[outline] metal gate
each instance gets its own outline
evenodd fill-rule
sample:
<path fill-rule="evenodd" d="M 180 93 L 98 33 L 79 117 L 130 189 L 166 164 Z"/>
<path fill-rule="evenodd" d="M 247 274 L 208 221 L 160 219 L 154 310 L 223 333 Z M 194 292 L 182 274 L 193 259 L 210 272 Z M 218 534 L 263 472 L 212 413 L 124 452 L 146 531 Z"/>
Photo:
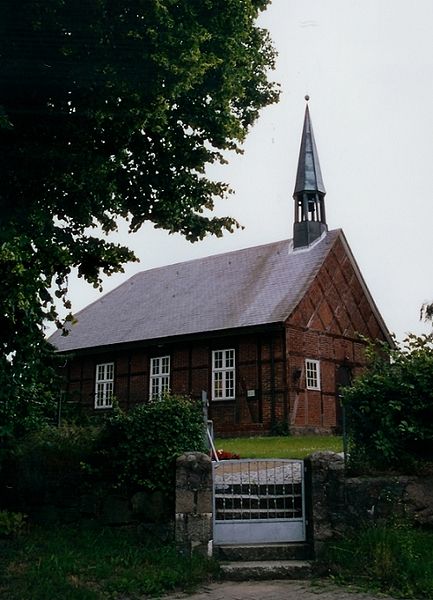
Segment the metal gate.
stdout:
<path fill-rule="evenodd" d="M 288 542 L 304 542 L 306 537 L 304 486 L 304 462 L 299 460 L 262 459 L 264 460 L 224 460 L 213 465 L 214 497 L 214 545 Z"/>

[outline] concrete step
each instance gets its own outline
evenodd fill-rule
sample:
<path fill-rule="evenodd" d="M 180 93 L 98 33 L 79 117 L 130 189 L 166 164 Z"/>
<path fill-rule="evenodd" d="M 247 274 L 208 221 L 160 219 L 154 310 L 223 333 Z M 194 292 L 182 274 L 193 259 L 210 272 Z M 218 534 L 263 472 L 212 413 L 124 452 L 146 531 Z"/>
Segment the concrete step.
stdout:
<path fill-rule="evenodd" d="M 214 546 L 214 556 L 218 559 L 224 561 L 256 561 L 305 560 L 311 558 L 311 549 L 309 545 L 305 543 L 295 543 L 285 544 L 275 543 L 273 544 L 252 544 L 232 545 Z"/>
<path fill-rule="evenodd" d="M 225 580 L 238 581 L 280 579 L 288 579 L 299 580 L 311 578 L 312 567 L 310 561 L 280 560 L 273 561 L 249 561 L 245 562 L 241 561 L 220 564 L 222 575 Z"/>

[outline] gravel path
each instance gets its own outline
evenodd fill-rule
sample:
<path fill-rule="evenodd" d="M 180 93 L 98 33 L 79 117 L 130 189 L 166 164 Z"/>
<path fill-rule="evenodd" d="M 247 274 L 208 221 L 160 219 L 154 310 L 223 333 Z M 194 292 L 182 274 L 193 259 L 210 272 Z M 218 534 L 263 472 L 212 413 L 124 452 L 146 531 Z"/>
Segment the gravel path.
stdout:
<path fill-rule="evenodd" d="M 185 599 L 194 600 L 379 600 L 378 596 L 357 592 L 347 589 L 336 587 L 328 583 L 312 584 L 302 581 L 272 580 L 270 581 L 226 582 L 210 584 L 198 592 L 191 595 L 179 594 L 164 596 L 163 600 Z M 381 599 L 394 600 L 388 596 L 380 596 Z"/>
<path fill-rule="evenodd" d="M 257 460 L 252 459 L 250 460 L 228 461 L 222 461 L 214 466 L 214 477 L 216 488 L 223 488 L 228 485 L 237 484 L 259 484 L 263 485 L 272 484 L 292 484 L 301 482 L 301 475 L 302 461 Z"/>

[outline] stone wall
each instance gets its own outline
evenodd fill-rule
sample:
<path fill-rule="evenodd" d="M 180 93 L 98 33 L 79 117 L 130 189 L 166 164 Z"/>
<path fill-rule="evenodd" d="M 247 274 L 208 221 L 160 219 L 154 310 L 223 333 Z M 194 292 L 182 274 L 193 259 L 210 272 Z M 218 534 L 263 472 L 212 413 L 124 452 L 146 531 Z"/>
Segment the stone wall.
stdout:
<path fill-rule="evenodd" d="M 346 477 L 342 455 L 327 451 L 314 453 L 306 459 L 306 504 L 308 541 L 316 555 L 326 541 L 340 538 L 358 527 L 393 518 L 408 518 L 420 525 L 433 527 L 433 477 L 399 476 L 363 477 Z M 176 480 L 175 537 L 178 547 L 188 554 L 195 550 L 203 554 L 212 554 L 213 498 L 212 463 L 208 455 L 189 451 L 177 459 Z"/>
<path fill-rule="evenodd" d="M 309 504 L 311 541 L 315 552 L 319 551 L 324 542 L 341 537 L 351 530 L 363 525 L 393 518 L 407 518 L 416 524 L 433 527 L 433 476 L 424 477 L 395 475 L 375 477 L 345 477 L 344 461 L 341 455 L 330 452 L 316 452 L 306 459 L 307 472 L 309 476 L 307 498 Z"/>
<path fill-rule="evenodd" d="M 56 462 L 56 455 L 46 456 L 40 452 L 35 452 L 21 460 L 13 461 L 0 471 L 0 510 L 18 511 L 28 516 L 30 522 L 51 526 L 58 524 L 76 524 L 92 526 L 92 522 L 110 526 L 137 526 L 139 530 L 150 537 L 154 535 L 163 540 L 174 539 L 174 492 L 170 495 L 159 490 L 145 491 L 113 489 L 112 481 L 95 480 L 92 485 L 83 476 L 75 456 L 68 460 L 66 455 L 59 457 Z"/>
<path fill-rule="evenodd" d="M 168 498 L 159 491 L 149 492 L 136 492 L 132 496 L 102 489 L 91 492 L 73 495 L 67 493 L 32 503 L 27 502 L 22 504 L 12 503 L 6 506 L 12 510 L 19 510 L 28 515 L 31 522 L 52 526 L 59 524 L 69 525 L 73 524 L 90 525 L 95 522 L 110 526 L 136 526 L 140 534 L 147 538 L 163 541 L 173 540 L 174 531 L 173 520 L 173 508 Z"/>

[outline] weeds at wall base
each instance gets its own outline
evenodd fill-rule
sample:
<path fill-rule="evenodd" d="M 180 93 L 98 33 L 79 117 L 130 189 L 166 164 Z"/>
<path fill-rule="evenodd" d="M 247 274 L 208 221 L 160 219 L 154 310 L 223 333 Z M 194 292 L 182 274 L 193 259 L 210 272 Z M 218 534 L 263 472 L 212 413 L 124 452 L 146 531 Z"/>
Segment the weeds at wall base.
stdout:
<path fill-rule="evenodd" d="M 363 589 L 390 594 L 396 598 L 429 599 L 433 598 L 433 532 L 415 529 L 403 521 L 366 527 L 349 538 L 329 543 L 324 549 L 319 559 L 322 574 L 326 574 L 338 583 L 351 584 Z"/>

